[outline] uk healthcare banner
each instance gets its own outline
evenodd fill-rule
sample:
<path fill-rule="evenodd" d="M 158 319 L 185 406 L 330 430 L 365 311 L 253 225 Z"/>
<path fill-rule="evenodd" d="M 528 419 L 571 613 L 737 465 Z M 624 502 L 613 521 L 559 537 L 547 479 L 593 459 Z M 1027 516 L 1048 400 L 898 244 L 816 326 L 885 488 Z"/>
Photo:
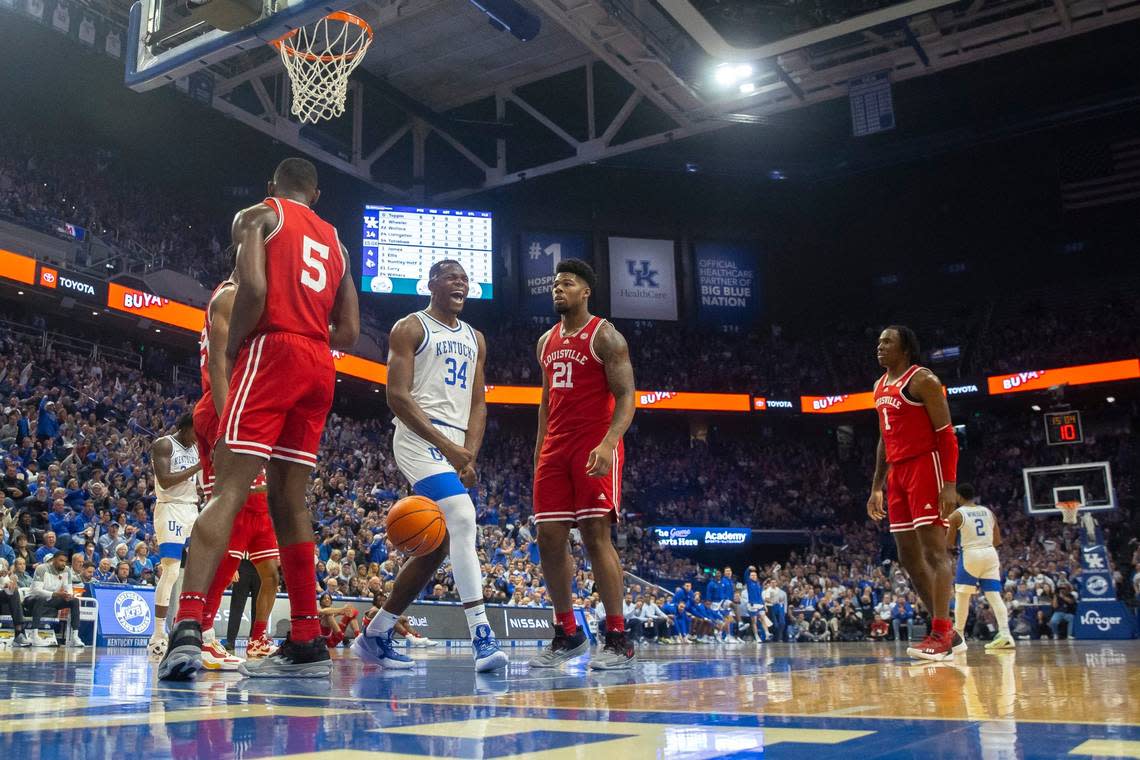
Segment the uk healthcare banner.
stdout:
<path fill-rule="evenodd" d="M 571 234 L 539 232 L 522 232 L 520 250 L 524 252 L 522 259 L 523 299 L 525 312 L 532 315 L 549 316 L 553 310 L 551 292 L 555 270 L 560 261 L 572 258 L 586 260 L 586 240 L 584 236 Z"/>
<path fill-rule="evenodd" d="M 609 254 L 611 315 L 616 318 L 662 320 L 677 320 L 678 316 L 674 244 L 673 240 L 609 237 Z"/>
<path fill-rule="evenodd" d="M 698 294 L 698 316 L 701 321 L 714 324 L 749 324 L 757 319 L 759 311 L 758 251 L 752 246 L 741 244 L 697 241 L 694 245 Z"/>

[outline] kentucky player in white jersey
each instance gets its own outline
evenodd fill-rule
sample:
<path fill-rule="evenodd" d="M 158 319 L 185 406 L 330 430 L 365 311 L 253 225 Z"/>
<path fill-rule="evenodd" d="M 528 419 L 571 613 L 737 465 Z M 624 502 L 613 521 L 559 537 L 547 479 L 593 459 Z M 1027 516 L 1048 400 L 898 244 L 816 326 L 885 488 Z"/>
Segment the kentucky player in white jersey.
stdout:
<path fill-rule="evenodd" d="M 147 650 L 152 656 L 160 657 L 165 653 L 167 641 L 165 623 L 172 592 L 178 576 L 185 544 L 190 535 L 198 515 L 199 498 L 195 477 L 201 468 L 193 425 L 193 415 L 188 413 L 179 418 L 177 432 L 157 439 L 151 446 L 150 453 L 155 476 L 156 506 L 153 514 L 160 559 L 160 573 L 155 594 L 155 627 Z"/>
<path fill-rule="evenodd" d="M 999 630 L 994 639 L 985 646 L 986 650 L 1015 648 L 1015 642 L 1010 634 L 1008 610 L 1001 596 L 1000 564 L 996 548 L 1001 542 L 1001 534 L 992 511 L 976 503 L 974 488 L 970 484 L 958 483 L 957 488 L 960 500 L 958 509 L 948 518 L 947 544 L 949 549 L 960 548 L 955 581 L 956 596 L 954 626 L 962 638 L 961 651 L 966 648 L 964 632 L 972 595 L 979 587 L 995 614 Z"/>
<path fill-rule="evenodd" d="M 393 669 L 410 668 L 414 661 L 394 648 L 393 634 L 399 618 L 433 576 L 449 553 L 455 584 L 464 607 L 474 649 L 475 669 L 481 672 L 504 668 L 509 660 L 496 643 L 483 604 L 483 581 L 476 546 L 476 510 L 467 490 L 476 483 L 475 463 L 482 443 L 486 421 L 484 374 L 486 344 L 483 335 L 458 319 L 469 291 L 468 275 L 457 261 L 443 260 L 432 265 L 427 283 L 431 298 L 428 308 L 404 317 L 391 329 L 386 401 L 396 417 L 393 447 L 396 462 L 416 493 L 437 502 L 446 520 L 448 539 L 432 554 L 411 558 L 402 566 L 387 600 L 369 625 L 366 634 L 355 639 L 352 649 L 361 659 Z"/>

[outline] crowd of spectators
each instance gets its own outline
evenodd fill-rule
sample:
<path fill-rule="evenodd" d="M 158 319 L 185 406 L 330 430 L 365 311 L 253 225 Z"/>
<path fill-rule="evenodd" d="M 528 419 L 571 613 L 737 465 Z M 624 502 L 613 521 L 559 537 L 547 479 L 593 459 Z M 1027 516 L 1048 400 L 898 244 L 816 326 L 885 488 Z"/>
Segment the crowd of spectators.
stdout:
<path fill-rule="evenodd" d="M 626 470 L 626 518 L 616 529 L 624 567 L 633 574 L 625 611 L 632 627 L 662 640 L 736 641 L 739 636 L 806 641 L 905 636 L 927 616 L 896 561 L 887 535 L 862 517 L 874 436 L 858 435 L 843 450 L 832 436 L 767 426 L 754 431 L 713 429 L 695 437 L 644 418 L 630 432 L 631 457 Z M 41 336 L 0 329 L 0 446 L 4 450 L 2 587 L 29 587 L 57 553 L 64 554 L 74 582 L 154 584 L 156 570 L 149 444 L 190 407 L 196 393 L 136 366 L 69 352 Z M 380 407 L 362 417 L 335 415 L 330 420 L 309 494 L 319 542 L 316 569 L 322 593 L 359 597 L 389 591 L 402 561 L 384 534 L 384 509 L 407 489 L 389 453 L 390 415 Z M 1000 550 L 1015 634 L 1054 635 L 1079 586 L 1076 531 L 1059 523 L 1027 517 L 1021 507 L 1020 470 L 1027 457 L 1043 463 L 1055 455 L 1037 440 L 1037 429 L 1014 416 L 987 415 L 977 424 L 982 445 L 963 454 L 980 494 L 998 515 L 1006 541 Z M 491 415 L 475 488 L 486 600 L 520 606 L 544 606 L 547 602 L 529 508 L 533 420 L 526 415 Z M 696 562 L 657 547 L 649 526 L 656 524 L 726 525 L 806 530 L 807 544 L 784 561 L 755 568 L 757 586 L 748 591 L 752 568 L 739 568 L 733 589 L 706 575 Z M 1117 497 L 1127 505 L 1133 497 L 1133 474 L 1124 464 L 1136 455 L 1126 430 L 1090 435 L 1089 454 L 1118 464 Z M 573 579 L 575 599 L 593 620 L 600 619 L 592 574 L 585 565 Z M 1131 570 L 1116 573 L 1124 596 L 1134 596 L 1140 583 L 1140 551 L 1117 541 L 1115 547 L 1131 554 Z M 447 563 L 423 590 L 425 600 L 458 599 Z M 979 599 L 968 629 L 983 635 L 994 622 Z M 769 622 L 751 621 L 761 595 Z M 1110 531 L 1125 525 L 1122 514 L 1105 519 Z"/>
<path fill-rule="evenodd" d="M 873 357 L 878 325 L 901 320 L 917 328 L 927 350 L 951 349 L 948 355 L 925 357 L 944 379 L 1135 356 L 1140 340 L 1140 299 L 1116 282 L 1090 284 L 1089 292 L 1114 292 L 1112 299 L 1096 299 L 1096 309 L 1056 311 L 1047 297 L 1028 296 L 992 315 L 986 298 L 960 303 L 939 313 L 926 302 L 910 306 L 892 295 L 890 309 L 859 301 L 857 316 L 828 309 L 788 326 L 774 323 L 753 329 L 725 328 L 721 331 L 684 323 L 619 321 L 629 344 L 640 387 L 656 390 L 705 389 L 757 393 L 773 397 L 846 392 L 870 386 L 880 371 Z M 204 209 L 201 200 L 176 188 L 156 185 L 158 178 L 141 178 L 117 152 L 90 145 L 52 143 L 40 135 L 0 131 L 0 217 L 57 232 L 61 223 L 78 224 L 123 251 L 123 256 L 142 255 L 157 265 L 189 274 L 209 289 L 229 273 L 226 220 Z M 533 356 L 537 339 L 549 321 L 504 316 L 493 324 L 480 325 L 492 346 L 485 375 L 490 384 L 538 384 L 539 378 Z M 394 316 L 365 306 L 364 325 L 384 350 L 383 336 Z"/>

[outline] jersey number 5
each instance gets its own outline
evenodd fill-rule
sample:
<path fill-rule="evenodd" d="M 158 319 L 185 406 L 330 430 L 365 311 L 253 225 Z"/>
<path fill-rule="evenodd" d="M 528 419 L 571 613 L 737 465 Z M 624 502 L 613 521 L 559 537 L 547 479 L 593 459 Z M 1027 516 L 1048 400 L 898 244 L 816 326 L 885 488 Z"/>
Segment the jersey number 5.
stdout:
<path fill-rule="evenodd" d="M 573 388 L 572 375 L 573 364 L 568 362 L 555 362 L 553 365 L 553 375 L 551 385 L 552 388 Z"/>
<path fill-rule="evenodd" d="M 302 251 L 303 267 L 300 276 L 301 284 L 318 293 L 323 292 L 327 286 L 328 277 L 326 267 L 330 251 L 329 247 L 306 236 L 303 239 L 303 247 Z"/>

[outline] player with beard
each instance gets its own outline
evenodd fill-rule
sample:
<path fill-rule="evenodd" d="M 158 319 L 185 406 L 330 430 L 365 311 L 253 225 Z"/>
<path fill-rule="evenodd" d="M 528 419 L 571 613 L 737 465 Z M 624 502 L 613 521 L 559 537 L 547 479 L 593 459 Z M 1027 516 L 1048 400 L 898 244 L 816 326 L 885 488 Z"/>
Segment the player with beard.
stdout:
<path fill-rule="evenodd" d="M 611 537 L 611 527 L 618 519 L 624 449 L 622 439 L 634 416 L 634 378 L 626 341 L 613 325 L 589 312 L 589 299 L 596 282 L 594 270 L 582 260 L 568 259 L 558 263 L 552 293 L 554 308 L 562 319 L 539 339 L 537 353 L 543 376 L 536 448 L 533 498 L 542 570 L 555 612 L 555 635 L 549 648 L 530 661 L 531 668 L 555 667 L 589 650 L 588 640 L 573 616 L 571 579 L 575 570 L 568 551 L 570 530 L 577 526 L 597 581 L 597 590 L 606 611 L 604 647 L 601 654 L 590 661 L 591 669 L 629 669 L 636 655 L 626 635 L 623 608 L 623 570 Z"/>

